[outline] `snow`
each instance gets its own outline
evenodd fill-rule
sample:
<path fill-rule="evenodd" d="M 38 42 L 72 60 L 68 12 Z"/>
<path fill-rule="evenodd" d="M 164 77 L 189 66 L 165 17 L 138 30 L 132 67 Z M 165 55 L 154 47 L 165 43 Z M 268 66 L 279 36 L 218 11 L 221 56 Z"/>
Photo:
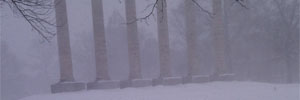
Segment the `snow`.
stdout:
<path fill-rule="evenodd" d="M 299 100 L 299 84 L 270 84 L 266 83 L 244 82 L 215 82 L 211 83 L 195 84 L 190 84 L 171 86 L 161 86 L 138 88 L 115 89 L 109 90 L 97 90 L 74 92 L 70 93 L 48 94 L 32 96 L 21 99 L 19 100 Z"/>

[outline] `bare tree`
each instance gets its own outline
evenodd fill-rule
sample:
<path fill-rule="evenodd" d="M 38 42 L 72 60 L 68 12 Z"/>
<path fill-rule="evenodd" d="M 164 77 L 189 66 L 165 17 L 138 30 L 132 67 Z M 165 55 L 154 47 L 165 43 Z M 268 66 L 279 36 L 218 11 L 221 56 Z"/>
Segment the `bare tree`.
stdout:
<path fill-rule="evenodd" d="M 52 0 L 0 0 L 0 4 L 3 5 L 8 5 L 13 12 L 20 15 L 22 17 L 28 22 L 34 31 L 35 31 L 43 38 L 47 41 L 49 42 L 51 38 L 55 36 L 56 32 L 55 31 L 55 27 L 57 25 L 53 22 L 55 22 L 54 17 L 51 17 L 52 12 L 53 14 L 54 8 L 53 10 L 54 4 Z"/>
<path fill-rule="evenodd" d="M 152 16 L 154 16 L 154 12 L 156 7 L 157 7 L 159 3 L 161 3 L 160 5 L 166 5 L 163 3 L 167 3 L 166 0 L 162 0 L 164 2 L 159 2 L 160 0 L 156 0 L 152 3 L 147 5 L 144 10 L 146 10 L 151 8 L 150 12 L 148 12 L 148 14 L 142 17 L 136 19 L 135 21 L 141 21 L 149 19 Z M 213 17 L 213 13 L 203 7 L 198 1 L 199 0 L 191 0 L 200 10 L 204 12 L 211 17 Z M 244 8 L 249 9 L 247 6 L 245 2 L 247 0 L 233 0 L 235 1 L 231 4 L 236 4 L 236 3 L 240 5 L 240 6 Z M 159 13 L 160 12 L 163 12 L 164 10 L 164 9 L 160 9 Z M 164 6 L 163 6 L 163 8 L 166 7 Z"/>
<path fill-rule="evenodd" d="M 52 17 L 52 14 L 54 10 L 54 5 L 60 2 L 53 2 L 53 0 L 0 0 L 0 5 L 8 5 L 13 12 L 18 14 L 22 17 L 29 23 L 33 30 L 37 32 L 44 39 L 49 42 L 51 38 L 53 38 L 56 34 L 55 28 L 58 26 L 62 26 L 61 25 L 57 25 L 56 26 L 54 17 Z M 150 4 L 145 7 L 145 10 L 151 8 L 151 11 L 146 15 L 133 21 L 141 21 L 149 19 L 150 16 L 154 16 L 154 12 L 156 7 L 157 7 L 158 3 L 166 3 L 166 0 L 162 0 L 165 2 L 159 2 L 159 0 L 155 0 L 155 2 Z M 212 17 L 212 13 L 202 7 L 197 1 L 198 0 L 192 0 L 200 9 L 202 11 L 206 13 L 210 16 Z M 247 8 L 247 7 L 244 3 L 245 0 L 234 0 L 243 7 Z M 164 12 L 162 8 L 160 12 Z M 160 5 L 164 5 L 166 4 L 162 4 Z M 132 23 L 132 21 L 131 22 L 128 23 Z"/>

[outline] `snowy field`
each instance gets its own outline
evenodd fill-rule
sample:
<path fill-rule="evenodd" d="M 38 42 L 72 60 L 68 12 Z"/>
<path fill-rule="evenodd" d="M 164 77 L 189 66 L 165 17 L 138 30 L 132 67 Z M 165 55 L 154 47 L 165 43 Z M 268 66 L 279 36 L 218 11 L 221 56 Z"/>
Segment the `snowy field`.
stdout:
<path fill-rule="evenodd" d="M 21 99 L 22 100 L 300 100 L 299 95 L 299 84 L 291 84 L 287 85 L 281 84 L 253 83 L 255 82 L 212 82 L 214 83 L 194 84 L 189 84 L 173 86 L 162 86 L 139 88 L 113 89 L 114 90 L 102 90 L 84 91 L 71 93 L 49 94 L 33 96 Z"/>

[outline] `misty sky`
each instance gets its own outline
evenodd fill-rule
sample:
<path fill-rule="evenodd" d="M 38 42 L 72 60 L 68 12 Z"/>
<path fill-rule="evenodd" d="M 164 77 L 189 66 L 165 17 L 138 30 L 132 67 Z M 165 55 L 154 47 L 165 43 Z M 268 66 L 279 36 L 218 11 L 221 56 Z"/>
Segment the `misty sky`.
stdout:
<path fill-rule="evenodd" d="M 266 1 L 262 3 L 256 3 L 260 0 L 249 0 L 249 6 L 251 10 L 243 8 L 237 4 L 232 3 L 231 7 L 228 8 L 228 17 L 226 21 L 229 40 L 231 47 L 230 47 L 232 55 L 227 60 L 232 59 L 233 70 L 241 80 L 251 81 L 251 80 L 267 82 L 285 82 L 288 74 L 287 68 L 288 64 L 283 56 L 287 52 L 283 43 L 287 32 L 294 32 L 293 36 L 299 36 L 299 28 L 295 28 L 291 31 L 285 29 L 291 29 L 282 24 L 281 19 L 286 20 L 280 17 L 276 6 L 271 2 Z M 0 50 L 7 50 L 6 56 L 9 61 L 5 65 L 1 64 L 1 78 L 6 77 L 2 80 L 10 80 L 5 82 L 5 89 L 1 89 L 1 92 L 5 90 L 6 94 L 13 93 L 6 97 L 15 100 L 21 97 L 37 94 L 49 93 L 51 84 L 58 82 L 59 78 L 58 50 L 56 37 L 52 38 L 50 42 L 46 42 L 19 14 L 13 13 L 11 9 L 6 5 L 0 5 L 0 32 L 1 47 L 7 47 Z M 71 49 L 75 80 L 81 82 L 90 82 L 95 80 L 95 58 L 91 3 L 91 0 L 66 0 L 67 4 L 68 22 L 69 26 Z M 120 13 L 121 17 L 125 22 L 118 22 L 119 26 L 126 25 L 125 9 L 124 0 L 103 0 L 104 16 L 106 37 L 110 67 L 110 72 L 112 79 L 119 80 L 128 78 L 128 51 L 121 51 L 128 46 L 124 35 L 119 34 L 126 34 L 126 28 L 114 31 L 115 27 L 109 27 L 112 16 L 116 12 Z M 173 72 L 178 76 L 187 74 L 187 69 L 185 27 L 185 14 L 182 0 L 167 0 L 168 23 L 171 53 L 171 64 Z M 138 25 L 141 61 L 143 73 L 146 78 L 154 78 L 158 76 L 159 62 L 156 11 L 154 17 L 150 16 L 148 20 L 138 21 Z M 198 60 L 198 64 L 197 71 L 204 75 L 209 75 L 214 67 L 214 49 L 211 20 L 200 8 L 194 13 L 197 17 L 197 46 L 196 48 Z M 156 2 L 154 0 L 136 0 L 137 19 L 143 17 L 150 13 L 152 7 L 145 9 L 149 4 Z M 295 54 L 299 54 L 299 42 L 299 38 L 292 37 L 293 42 L 289 45 L 293 52 L 296 50 Z M 211 12 L 212 10 L 211 0 L 200 0 L 199 3 L 203 8 Z M 290 62 L 292 67 L 296 69 L 299 64 L 299 59 L 298 55 L 292 55 L 294 57 Z M 288 20 L 294 12 L 284 9 Z M 3 73 L 2 66 L 5 66 L 9 71 Z M 293 70 L 293 79 L 298 77 L 294 75 L 300 73 Z M 299 18 L 299 13 L 294 14 Z M 111 34 L 116 31 L 120 33 Z M 288 5 L 287 9 L 292 8 Z M 38 82 L 33 85 L 32 82 Z M 299 26 L 299 23 L 294 25 Z M 115 38 L 113 36 L 120 36 Z"/>

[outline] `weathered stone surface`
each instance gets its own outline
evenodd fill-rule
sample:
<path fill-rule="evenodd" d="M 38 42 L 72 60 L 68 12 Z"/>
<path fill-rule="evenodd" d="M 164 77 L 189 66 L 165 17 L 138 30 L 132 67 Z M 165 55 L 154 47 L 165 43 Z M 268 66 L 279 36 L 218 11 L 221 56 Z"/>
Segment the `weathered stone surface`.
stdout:
<path fill-rule="evenodd" d="M 183 80 L 182 77 L 166 77 L 168 78 L 163 78 L 162 83 L 162 85 L 175 85 L 182 84 Z"/>
<path fill-rule="evenodd" d="M 131 81 L 129 80 L 124 80 L 120 81 L 120 87 L 121 89 L 130 87 L 131 85 Z"/>
<path fill-rule="evenodd" d="M 167 4 L 166 1 L 162 0 L 160 0 L 158 1 L 157 10 L 157 22 L 158 34 L 159 50 L 160 68 L 160 77 L 168 77 L 172 76 L 171 74 L 170 57 L 169 37 L 168 26 L 167 8 Z"/>
<path fill-rule="evenodd" d="M 87 84 L 87 90 L 103 89 L 111 89 L 120 88 L 120 81 L 105 80 L 101 81 L 99 81 L 88 83 Z"/>
<path fill-rule="evenodd" d="M 210 76 L 212 81 L 230 81 L 234 80 L 234 76 L 236 75 L 232 74 L 221 74 L 223 75 L 215 76 Z"/>
<path fill-rule="evenodd" d="M 77 91 L 85 90 L 86 86 L 85 88 L 85 83 L 73 82 L 59 82 L 59 83 L 51 85 L 51 92 L 54 93 L 68 92 L 72 92 Z"/>
<path fill-rule="evenodd" d="M 226 56 L 226 51 L 225 53 L 226 47 L 226 40 L 225 29 L 224 24 L 225 26 L 224 19 L 224 1 L 222 0 L 212 0 L 212 10 L 214 14 L 212 22 L 212 32 L 214 39 L 213 41 L 215 50 L 215 68 L 214 73 L 217 79 L 212 79 L 215 80 L 223 80 L 218 78 L 224 77 L 221 75 L 229 73 L 230 70 L 227 69 L 229 69 L 227 65 L 226 67 L 226 58 L 229 58 L 227 57 Z"/>
<path fill-rule="evenodd" d="M 135 79 L 133 80 L 125 80 L 120 82 L 120 88 L 124 88 L 133 87 L 137 88 L 138 87 L 143 87 L 152 86 L 152 79 Z"/>
<path fill-rule="evenodd" d="M 223 81 L 233 81 L 234 80 L 234 76 L 236 75 L 233 74 L 224 74 L 220 76 Z"/>
<path fill-rule="evenodd" d="M 74 81 L 72 65 L 72 62 L 70 42 L 68 20 L 66 4 L 66 1 L 64 0 L 55 0 L 56 6 L 55 4 L 56 22 L 57 26 L 61 26 L 56 28 L 57 32 L 57 37 L 58 49 L 59 57 L 60 75 L 60 82 L 64 82 L 69 81 L 69 82 Z"/>
<path fill-rule="evenodd" d="M 131 80 L 131 87 L 143 87 L 152 86 L 152 80 L 150 79 L 133 79 L 135 80 Z"/>
<path fill-rule="evenodd" d="M 162 84 L 162 80 L 164 79 L 160 78 L 154 78 L 156 79 L 152 79 L 152 86 L 162 85 L 160 84 Z"/>
<path fill-rule="evenodd" d="M 191 82 L 194 83 L 202 83 L 209 82 L 210 81 L 210 77 L 207 75 L 194 75 L 196 76 L 192 76 Z"/>
<path fill-rule="evenodd" d="M 187 76 L 183 77 L 182 81 L 183 79 L 183 84 L 191 83 L 192 77 L 190 76 Z"/>
<path fill-rule="evenodd" d="M 66 0 L 54 0 L 55 4 L 56 21 L 56 25 L 61 27 L 57 27 L 57 35 L 58 51 L 59 55 L 60 75 L 60 82 L 56 84 L 51 85 L 51 91 L 52 93 L 69 92 L 84 90 L 85 88 L 85 83 L 81 83 L 75 82 L 73 74 L 72 61 L 72 57 L 70 45 L 70 41 L 68 24 L 68 20 L 66 4 Z"/>
<path fill-rule="evenodd" d="M 195 6 L 192 0 L 184 0 L 185 7 L 184 8 L 185 18 L 186 32 L 187 54 L 187 59 L 188 75 L 190 76 L 196 74 L 198 74 L 196 69 L 198 68 L 197 63 L 199 60 L 197 58 L 197 54 L 195 53 L 199 52 L 196 50 L 197 44 L 196 39 L 197 41 L 197 30 L 196 21 L 196 17 L 194 13 L 196 12 L 195 10 Z"/>
<path fill-rule="evenodd" d="M 210 80 L 210 76 L 208 75 L 195 75 L 193 76 L 187 76 L 183 78 L 183 82 L 184 84 L 189 83 L 203 83 L 211 81 Z"/>
<path fill-rule="evenodd" d="M 153 86 L 160 85 L 176 85 L 184 83 L 183 82 L 183 78 L 181 77 L 168 77 L 164 78 L 160 78 L 154 79 L 152 80 L 152 84 Z"/>
<path fill-rule="evenodd" d="M 129 65 L 129 80 L 138 79 L 142 78 L 141 70 L 140 55 L 138 34 L 138 30 L 136 18 L 136 4 L 135 0 L 125 0 L 125 6 L 126 20 L 128 24 L 126 24 L 127 26 L 127 37 L 128 43 Z"/>
<path fill-rule="evenodd" d="M 106 42 L 105 35 L 104 20 L 103 9 L 102 0 L 92 0 L 92 7 L 93 25 L 94 39 L 95 47 L 94 45 L 95 50 L 96 74 L 96 79 L 99 80 L 109 80 L 110 78 L 108 72 L 107 54 Z"/>

